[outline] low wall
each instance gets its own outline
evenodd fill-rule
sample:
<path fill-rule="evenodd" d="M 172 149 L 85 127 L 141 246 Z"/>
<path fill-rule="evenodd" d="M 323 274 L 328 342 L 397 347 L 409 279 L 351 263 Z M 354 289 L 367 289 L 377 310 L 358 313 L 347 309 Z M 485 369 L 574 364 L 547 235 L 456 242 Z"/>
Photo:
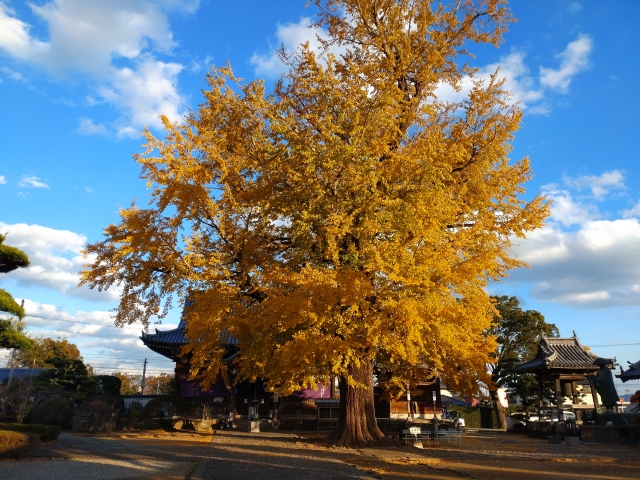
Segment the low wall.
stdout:
<path fill-rule="evenodd" d="M 564 436 L 566 432 L 566 426 L 564 422 L 554 422 L 553 424 L 549 421 L 527 421 L 527 436 L 533 438 L 546 438 L 552 435 Z"/>
<path fill-rule="evenodd" d="M 622 444 L 631 444 L 638 443 L 640 439 L 640 433 L 637 426 L 599 425 L 581 425 L 581 436 L 583 442 L 605 443 Z"/>

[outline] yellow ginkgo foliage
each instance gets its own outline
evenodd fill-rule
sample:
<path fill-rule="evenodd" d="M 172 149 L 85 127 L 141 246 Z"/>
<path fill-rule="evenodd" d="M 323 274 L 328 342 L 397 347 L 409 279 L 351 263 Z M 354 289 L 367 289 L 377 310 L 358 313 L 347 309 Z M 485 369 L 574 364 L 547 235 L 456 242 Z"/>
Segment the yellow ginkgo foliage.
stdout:
<path fill-rule="evenodd" d="M 373 364 L 398 386 L 417 383 L 425 365 L 455 389 L 470 391 L 485 374 L 488 355 L 495 350 L 494 340 L 484 335 L 496 313 L 484 286 L 522 264 L 510 254 L 511 240 L 541 226 L 549 211 L 544 199 L 522 200 L 523 184 L 532 176 L 527 158 L 511 164 L 508 157 L 513 133 L 519 128 L 522 112 L 511 100 L 497 74 L 481 81 L 474 70 L 458 63 L 467 43 L 498 43 L 511 18 L 501 0 L 460 0 L 447 5 L 421 0 L 317 0 L 318 24 L 329 31 L 322 56 L 314 54 L 307 45 L 280 57 L 289 68 L 270 94 L 261 81 L 242 83 L 227 66 L 210 73 L 204 103 L 180 125 L 164 120 L 167 135 L 163 141 L 147 133 L 146 153 L 135 156 L 151 189 L 149 206 L 122 209 L 120 224 L 107 227 L 104 240 L 86 247 L 94 259 L 83 273 L 83 283 L 103 289 L 119 283 L 123 288 L 115 323 L 149 322 L 150 316 L 165 314 L 176 295 L 194 300 L 187 310 L 189 344 L 183 352 L 205 385 L 226 374 L 223 339 L 230 335 L 239 341 L 239 379 L 265 378 L 267 387 L 284 394 L 339 377 L 342 418 L 331 440 L 344 446 L 382 441 L 373 410 Z M 460 88 L 463 82 L 474 84 L 463 102 L 449 102 L 437 96 L 443 87 Z"/>

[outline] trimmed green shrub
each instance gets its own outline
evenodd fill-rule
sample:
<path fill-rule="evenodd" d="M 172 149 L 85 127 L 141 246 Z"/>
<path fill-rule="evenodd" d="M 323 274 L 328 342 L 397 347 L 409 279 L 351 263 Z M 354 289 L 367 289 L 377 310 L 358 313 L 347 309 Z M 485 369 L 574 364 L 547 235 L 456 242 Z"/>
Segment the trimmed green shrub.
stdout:
<path fill-rule="evenodd" d="M 467 428 L 498 428 L 497 419 L 495 413 L 491 407 L 480 407 L 456 407 L 452 409 L 458 411 L 461 416 L 465 419 L 465 424 Z"/>
<path fill-rule="evenodd" d="M 35 424 L 48 425 L 56 425 L 62 428 L 69 428 L 72 411 L 72 406 L 68 400 L 64 398 L 52 398 L 40 404 L 33 412 L 31 418 L 31 422 Z"/>
<path fill-rule="evenodd" d="M 144 407 L 140 415 L 140 419 L 157 418 L 170 419 L 174 417 L 185 417 L 194 414 L 197 410 L 197 406 L 186 401 L 180 397 L 171 395 L 169 396 L 163 396 L 152 399 Z"/>
<path fill-rule="evenodd" d="M 114 398 L 106 395 L 94 395 L 76 407 L 74 415 L 72 430 L 86 432 L 99 432 L 103 433 L 113 431 L 116 427 L 117 410 L 114 409 L 115 402 Z"/>
<path fill-rule="evenodd" d="M 38 438 L 40 441 L 45 442 L 56 440 L 62 430 L 59 426 L 51 425 L 21 424 L 3 423 L 0 426 L 0 430 L 11 431 L 32 435 Z"/>
<path fill-rule="evenodd" d="M 95 379 L 97 386 L 101 391 L 97 393 L 103 393 L 107 395 L 116 396 L 120 396 L 121 383 L 121 379 L 116 376 L 110 375 L 97 375 Z"/>

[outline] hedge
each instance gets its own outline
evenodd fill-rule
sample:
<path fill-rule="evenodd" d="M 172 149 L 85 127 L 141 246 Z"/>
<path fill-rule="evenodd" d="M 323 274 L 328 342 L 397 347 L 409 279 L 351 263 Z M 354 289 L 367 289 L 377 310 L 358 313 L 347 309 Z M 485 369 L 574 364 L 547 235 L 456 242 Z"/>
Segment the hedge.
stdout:
<path fill-rule="evenodd" d="M 464 418 L 466 427 L 469 428 L 498 428 L 497 419 L 495 412 L 492 407 L 455 407 L 451 409 L 456 411 Z"/>
<path fill-rule="evenodd" d="M 34 436 L 41 442 L 55 441 L 62 430 L 59 426 L 49 425 L 26 424 L 6 423 L 0 423 L 0 431 L 11 431 Z"/>
<path fill-rule="evenodd" d="M 37 439 L 28 434 L 14 431 L 0 430 L 0 458 L 15 458 L 23 455 L 29 451 L 34 445 L 38 443 Z"/>
<path fill-rule="evenodd" d="M 69 400 L 62 398 L 51 398 L 42 403 L 32 412 L 31 421 L 33 424 L 42 425 L 56 425 L 62 428 L 71 428 L 70 420 L 72 413 L 72 405 Z"/>

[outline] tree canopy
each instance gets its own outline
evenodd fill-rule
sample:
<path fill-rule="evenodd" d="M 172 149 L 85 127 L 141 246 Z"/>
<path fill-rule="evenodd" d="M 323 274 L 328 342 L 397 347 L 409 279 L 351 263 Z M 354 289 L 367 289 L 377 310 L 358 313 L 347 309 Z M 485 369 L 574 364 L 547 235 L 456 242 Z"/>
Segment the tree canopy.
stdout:
<path fill-rule="evenodd" d="M 96 391 L 96 380 L 91 375 L 84 363 L 81 359 L 59 358 L 50 358 L 46 360 L 46 364 L 53 367 L 42 372 L 38 375 L 37 382 L 41 388 L 58 388 L 62 390 L 70 392 L 74 401 L 81 401 L 85 399 Z"/>
<path fill-rule="evenodd" d="M 0 274 L 10 272 L 19 268 L 24 268 L 30 265 L 28 257 L 24 252 L 17 248 L 3 244 L 7 236 L 0 234 Z M 9 293 L 0 288 L 0 312 L 7 312 L 21 319 L 25 316 L 22 306 L 17 303 Z"/>
<path fill-rule="evenodd" d="M 12 321 L 10 318 L 0 319 L 0 348 L 16 348 L 22 350 L 30 348 L 32 341 L 24 332 L 24 324 L 20 321 L 25 315 L 22 305 L 18 304 L 11 295 L 5 289 L 0 289 L 0 313 L 7 313 L 18 318 L 18 321 Z M 9 246 L 4 244 L 6 236 L 0 233 L 0 274 L 7 273 L 19 268 L 27 267 L 30 263 L 27 255 L 18 248 Z"/>
<path fill-rule="evenodd" d="M 489 388 L 501 428 L 506 428 L 506 420 L 497 397 L 497 388 L 508 387 L 509 393 L 519 396 L 526 406 L 530 398 L 537 396 L 537 383 L 531 375 L 524 375 L 516 374 L 514 370 L 516 365 L 535 356 L 541 336 L 558 336 L 559 332 L 555 324 L 547 323 L 540 312 L 533 310 L 522 310 L 516 297 L 500 296 L 494 298 L 498 314 L 494 318 L 489 334 L 496 338 L 497 347 L 491 358 L 489 369 L 491 376 L 491 382 Z"/>
<path fill-rule="evenodd" d="M 66 360 L 82 360 L 80 352 L 77 346 L 66 339 L 37 338 L 30 349 L 16 352 L 14 361 L 17 366 L 25 368 L 51 368 L 54 366 L 48 360 L 54 358 Z"/>
<path fill-rule="evenodd" d="M 15 321 L 4 319 L 0 319 L 0 348 L 14 348 L 20 351 L 25 351 L 29 349 L 33 346 L 33 341 L 24 331 L 25 326 L 23 321 Z M 2 293 L 0 290 L 0 296 Z"/>
<path fill-rule="evenodd" d="M 425 363 L 455 389 L 473 391 L 496 344 L 486 333 L 496 311 L 484 288 L 489 279 L 499 279 L 521 263 L 510 254 L 511 241 L 542 225 L 549 211 L 542 197 L 523 201 L 524 184 L 532 175 L 528 160 L 509 162 L 510 143 L 523 115 L 496 74 L 482 81 L 473 68 L 458 63 L 467 43 L 498 43 L 512 18 L 500 0 L 463 0 L 448 5 L 414 0 L 317 0 L 318 25 L 329 30 L 319 57 L 306 45 L 280 57 L 289 68 L 270 94 L 262 81 L 241 82 L 228 66 L 211 71 L 203 104 L 180 124 L 163 117 L 166 139 L 157 139 L 147 130 L 146 152 L 135 157 L 151 190 L 149 206 L 122 209 L 120 224 L 107 226 L 104 240 L 86 246 L 86 254 L 96 256 L 83 273 L 82 283 L 102 290 L 118 283 L 124 287 L 114 321 L 120 325 L 165 316 L 176 294 L 189 299 L 187 333 L 192 342 L 184 350 L 205 385 L 227 372 L 224 341 L 230 335 L 238 340 L 240 372 L 235 380 L 265 378 L 267 387 L 284 394 L 340 376 L 342 411 L 336 444 L 354 444 L 381 440 L 373 413 L 372 363 L 393 373 L 398 385 L 415 384 Z M 443 84 L 459 89 L 467 79 L 473 84 L 465 100 L 453 102 L 437 97 Z"/>

